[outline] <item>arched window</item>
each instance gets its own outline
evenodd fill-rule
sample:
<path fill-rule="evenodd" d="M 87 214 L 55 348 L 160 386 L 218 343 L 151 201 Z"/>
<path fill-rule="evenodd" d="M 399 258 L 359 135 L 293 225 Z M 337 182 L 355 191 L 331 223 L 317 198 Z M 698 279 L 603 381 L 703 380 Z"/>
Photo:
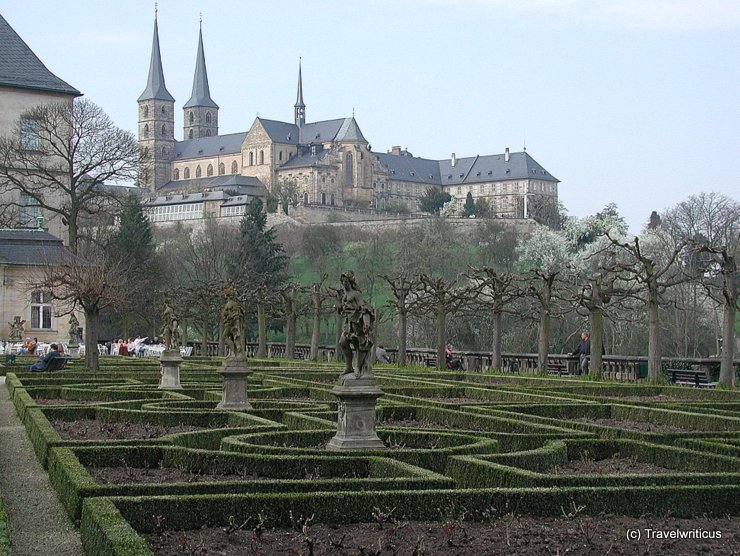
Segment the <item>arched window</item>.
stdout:
<path fill-rule="evenodd" d="M 354 187 L 353 172 L 353 157 L 351 153 L 345 153 L 345 186 L 350 187 Z"/>
<path fill-rule="evenodd" d="M 178 180 L 180 179 L 179 175 L 179 169 L 175 169 L 173 174 L 173 178 L 174 180 Z"/>
<path fill-rule="evenodd" d="M 279 151 L 279 161 L 282 161 L 283 159 L 283 152 L 281 151 Z"/>
<path fill-rule="evenodd" d="M 321 198 L 321 204 L 324 205 L 326 204 L 326 194 L 323 192 L 322 191 Z"/>
<path fill-rule="evenodd" d="M 331 194 L 330 199 L 330 205 L 333 206 L 335 205 L 335 195 L 333 194 Z"/>
<path fill-rule="evenodd" d="M 232 174 L 236 174 L 238 170 L 238 166 L 236 161 L 233 161 L 231 167 L 231 172 Z"/>
<path fill-rule="evenodd" d="M 212 113 L 208 112 L 206 114 L 206 124 L 211 124 L 211 114 Z"/>
<path fill-rule="evenodd" d="M 187 166 L 184 170 L 183 175 L 184 179 L 190 179 L 190 170 Z"/>
<path fill-rule="evenodd" d="M 162 106 L 161 109 L 161 113 L 162 115 L 166 115 L 166 110 L 164 106 Z"/>
<path fill-rule="evenodd" d="M 220 163 L 219 165 L 219 169 L 218 171 L 219 175 L 224 175 L 225 173 L 225 165 L 224 163 Z"/>
<path fill-rule="evenodd" d="M 264 151 L 260 150 L 259 155 L 259 164 L 264 164 Z"/>
<path fill-rule="evenodd" d="M 201 167 L 199 164 L 196 168 L 195 172 L 195 176 L 196 178 L 200 178 L 201 176 Z"/>
<path fill-rule="evenodd" d="M 211 130 L 209 129 L 207 130 L 206 131 L 206 137 L 210 137 L 211 135 Z"/>
<path fill-rule="evenodd" d="M 249 154 L 249 164 L 250 166 L 254 165 L 254 153 L 250 151 Z"/>
<path fill-rule="evenodd" d="M 149 128 L 148 124 L 145 124 L 144 129 L 144 137 L 148 137 L 149 135 Z"/>
<path fill-rule="evenodd" d="M 161 135 L 162 137 L 166 137 L 166 126 L 163 124 L 161 128 Z"/>
<path fill-rule="evenodd" d="M 193 131 L 191 128 L 189 131 L 188 137 L 189 139 L 193 139 Z"/>
<path fill-rule="evenodd" d="M 143 109 L 143 115 L 144 117 L 148 117 L 149 115 L 149 110 L 148 106 L 144 106 Z"/>
<path fill-rule="evenodd" d="M 161 151 L 161 154 L 162 158 L 166 158 L 167 156 L 166 148 L 164 146 Z"/>
<path fill-rule="evenodd" d="M 210 163 L 207 167 L 207 176 L 212 176 L 213 174 L 213 165 L 211 164 Z"/>
<path fill-rule="evenodd" d="M 304 205 L 307 205 L 309 201 L 308 193 L 306 192 L 304 192 L 303 197 L 303 201 Z"/>
<path fill-rule="evenodd" d="M 189 120 L 189 124 L 192 125 L 194 121 L 194 116 L 192 111 L 190 111 L 189 114 L 188 118 Z"/>

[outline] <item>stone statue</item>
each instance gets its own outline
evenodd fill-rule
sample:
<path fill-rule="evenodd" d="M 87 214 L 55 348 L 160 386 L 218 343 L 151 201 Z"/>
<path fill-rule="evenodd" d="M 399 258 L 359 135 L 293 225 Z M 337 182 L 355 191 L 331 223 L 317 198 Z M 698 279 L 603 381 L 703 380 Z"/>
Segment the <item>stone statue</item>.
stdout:
<path fill-rule="evenodd" d="M 79 335 L 79 322 L 74 313 L 72 313 L 69 320 L 69 332 L 68 330 L 69 337 L 69 345 L 79 345 L 80 338 Z"/>
<path fill-rule="evenodd" d="M 221 330 L 225 344 L 229 348 L 230 358 L 244 358 L 244 346 L 243 333 L 245 320 L 243 308 L 237 299 L 234 287 L 230 285 L 225 288 L 226 302 L 222 310 L 221 317 Z"/>
<path fill-rule="evenodd" d="M 345 318 L 345 324 L 339 342 L 339 346 L 345 358 L 345 369 L 343 374 L 349 374 L 354 372 L 357 378 L 372 376 L 372 360 L 371 356 L 374 342 L 374 326 L 375 316 L 373 308 L 362 300 L 361 292 L 357 287 L 353 272 L 349 271 L 341 275 L 342 292 L 341 305 L 340 311 Z M 353 368 L 353 354 L 357 354 L 357 369 Z"/>
<path fill-rule="evenodd" d="M 11 342 L 21 342 L 23 339 L 24 325 L 26 321 L 22 320 L 20 316 L 15 316 L 13 323 L 9 322 L 10 327 L 10 331 L 7 339 Z"/>
<path fill-rule="evenodd" d="M 169 300 L 165 300 L 164 308 L 162 314 L 163 325 L 162 330 L 163 343 L 166 350 L 179 350 L 181 337 L 180 333 L 179 320 L 172 307 Z"/>

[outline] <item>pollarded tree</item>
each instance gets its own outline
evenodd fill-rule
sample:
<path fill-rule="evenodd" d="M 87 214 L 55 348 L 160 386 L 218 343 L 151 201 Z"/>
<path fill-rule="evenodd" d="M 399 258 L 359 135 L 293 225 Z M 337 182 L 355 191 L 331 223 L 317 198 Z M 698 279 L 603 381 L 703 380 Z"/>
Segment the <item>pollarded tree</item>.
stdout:
<path fill-rule="evenodd" d="M 402 366 L 406 364 L 407 341 L 407 330 L 408 316 L 410 311 L 409 302 L 413 296 L 413 292 L 419 287 L 418 279 L 406 272 L 401 272 L 392 276 L 386 274 L 381 277 L 388 283 L 393 299 L 387 301 L 386 305 L 398 314 L 399 322 L 399 334 L 398 363 Z"/>
<path fill-rule="evenodd" d="M 77 253 L 81 221 L 86 217 L 106 211 L 116 199 L 117 189 L 105 185 L 115 182 L 135 180 L 140 157 L 139 146 L 133 134 L 117 127 L 99 106 L 84 98 L 68 102 L 53 103 L 34 107 L 22 116 L 16 132 L 0 139 L 0 193 L 14 192 L 8 205 L 20 208 L 35 206 L 61 218 L 68 231 L 68 243 L 70 251 Z"/>
<path fill-rule="evenodd" d="M 665 292 L 670 288 L 687 280 L 677 262 L 678 257 L 684 251 L 685 242 L 677 243 L 661 229 L 646 231 L 642 236 L 629 239 L 616 238 L 607 232 L 608 238 L 618 251 L 614 268 L 626 283 L 629 290 L 644 304 L 648 318 L 648 376 L 650 380 L 657 381 L 661 371 L 661 335 L 659 309 Z"/>
<path fill-rule="evenodd" d="M 518 249 L 520 270 L 526 277 L 526 290 L 530 298 L 534 300 L 538 321 L 538 368 L 541 373 L 547 373 L 547 360 L 549 347 L 551 324 L 551 318 L 556 308 L 554 294 L 556 282 L 563 273 L 567 272 L 570 266 L 572 254 L 567 241 L 564 236 L 540 225 L 535 231 Z"/>

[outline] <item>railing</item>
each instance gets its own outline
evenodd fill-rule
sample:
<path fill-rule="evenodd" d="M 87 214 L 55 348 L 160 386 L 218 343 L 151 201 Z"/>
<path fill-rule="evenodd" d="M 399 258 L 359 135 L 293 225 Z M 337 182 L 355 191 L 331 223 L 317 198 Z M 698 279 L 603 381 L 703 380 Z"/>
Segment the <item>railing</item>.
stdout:
<path fill-rule="evenodd" d="M 620 356 L 604 355 L 602 359 L 602 371 L 605 378 L 626 381 L 633 381 L 646 376 L 647 370 L 647 357 L 637 356 Z M 502 353 L 503 364 L 501 371 L 524 374 L 534 374 L 538 372 L 538 355 L 531 353 Z M 461 358 L 465 369 L 471 372 L 484 372 L 492 369 L 492 352 L 468 351 L 456 351 L 455 356 Z M 722 361 L 718 358 L 664 358 L 664 361 L 682 368 L 694 368 L 707 372 L 707 376 L 715 375 Z M 579 357 L 562 354 L 550 354 L 547 360 L 548 369 L 559 374 L 563 371 L 573 375 L 578 373 Z M 428 348 L 406 348 L 406 365 L 425 367 L 427 359 L 436 355 L 436 350 Z M 286 356 L 284 343 L 267 343 L 267 358 L 282 358 Z M 335 346 L 321 345 L 318 349 L 318 361 L 331 361 L 335 359 Z M 310 344 L 297 344 L 294 349 L 294 359 L 305 360 L 310 359 Z M 218 356 L 218 342 L 208 342 L 205 356 Z M 203 355 L 202 342 L 189 342 L 187 346 L 193 346 L 193 355 Z M 246 347 L 247 357 L 255 357 L 258 345 L 254 343 L 248 343 Z M 397 362 L 398 349 L 387 348 L 390 362 Z"/>

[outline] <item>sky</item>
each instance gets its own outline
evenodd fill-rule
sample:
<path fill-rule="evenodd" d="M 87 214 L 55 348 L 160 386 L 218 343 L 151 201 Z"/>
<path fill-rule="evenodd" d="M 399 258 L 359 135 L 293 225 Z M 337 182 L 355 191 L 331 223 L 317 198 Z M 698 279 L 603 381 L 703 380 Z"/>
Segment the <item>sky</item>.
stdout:
<path fill-rule="evenodd" d="M 653 210 L 662 211 L 697 193 L 716 191 L 740 201 L 740 0 L 372 0 L 368 2 L 271 0 L 256 2 L 229 0 L 162 0 L 157 4 L 160 41 L 167 88 L 176 100 L 176 139 L 182 139 L 182 105 L 191 94 L 200 17 L 212 99 L 219 105 L 220 134 L 247 131 L 256 116 L 292 122 L 300 56 L 308 122 L 354 116 L 375 151 L 385 152 L 396 144 L 423 158 L 440 159 L 502 153 L 507 146 L 515 153 L 523 149 L 560 181 L 559 196 L 571 216 L 584 217 L 614 202 L 634 233 L 639 232 Z M 155 2 L 94 0 L 3 2 L 0 12 L 51 71 L 103 108 L 118 126 L 137 133 L 137 99 L 145 87 L 149 65 Z"/>

